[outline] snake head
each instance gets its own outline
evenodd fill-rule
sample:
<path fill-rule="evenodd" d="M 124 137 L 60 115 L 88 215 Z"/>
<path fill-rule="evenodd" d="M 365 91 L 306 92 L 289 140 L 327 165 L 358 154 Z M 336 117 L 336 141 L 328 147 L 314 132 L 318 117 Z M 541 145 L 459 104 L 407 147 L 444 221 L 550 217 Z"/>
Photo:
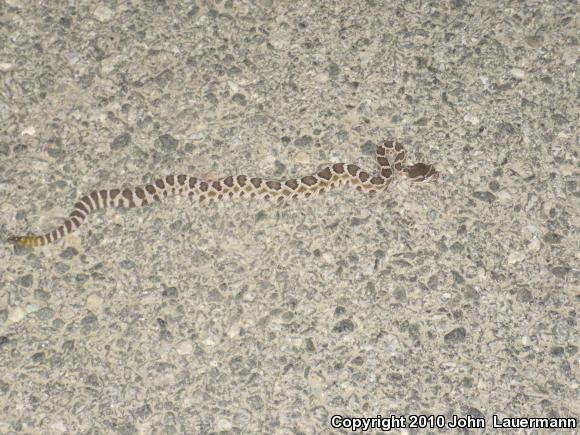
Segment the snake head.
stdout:
<path fill-rule="evenodd" d="M 412 182 L 421 183 L 426 183 L 434 181 L 438 179 L 439 173 L 433 165 L 421 163 L 416 163 L 416 164 L 403 168 L 402 172 L 404 176 Z"/>

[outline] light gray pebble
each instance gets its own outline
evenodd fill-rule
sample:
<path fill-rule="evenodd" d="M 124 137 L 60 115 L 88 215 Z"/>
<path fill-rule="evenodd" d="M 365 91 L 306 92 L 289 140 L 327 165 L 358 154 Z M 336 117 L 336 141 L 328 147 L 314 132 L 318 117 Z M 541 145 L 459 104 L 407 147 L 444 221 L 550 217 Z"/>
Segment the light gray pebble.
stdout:
<path fill-rule="evenodd" d="M 344 319 L 338 322 L 337 322 L 333 328 L 333 332 L 340 333 L 340 334 L 352 332 L 355 328 L 355 324 L 349 319 Z"/>
<path fill-rule="evenodd" d="M 163 134 L 158 137 L 156 143 L 163 151 L 168 152 L 172 152 L 176 150 L 177 149 L 178 141 L 169 134 Z"/>
<path fill-rule="evenodd" d="M 445 335 L 444 338 L 445 343 L 450 344 L 456 344 L 460 343 L 464 341 L 466 337 L 466 331 L 464 327 L 460 327 L 454 329 Z"/>
<path fill-rule="evenodd" d="M 485 191 L 478 191 L 473 193 L 473 197 L 481 201 L 485 202 L 490 203 L 494 202 L 497 198 L 493 193 Z"/>
<path fill-rule="evenodd" d="M 130 143 L 131 139 L 131 135 L 128 133 L 124 133 L 120 135 L 119 135 L 111 142 L 110 146 L 111 150 L 117 150 L 123 148 L 124 148 Z"/>

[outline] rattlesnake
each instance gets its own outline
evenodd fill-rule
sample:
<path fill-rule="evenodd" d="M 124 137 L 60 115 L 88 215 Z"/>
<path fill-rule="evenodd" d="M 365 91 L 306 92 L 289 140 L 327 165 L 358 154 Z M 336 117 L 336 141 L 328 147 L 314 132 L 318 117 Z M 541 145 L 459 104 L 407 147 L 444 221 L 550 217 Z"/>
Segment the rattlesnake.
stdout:
<path fill-rule="evenodd" d="M 322 193 L 343 184 L 352 184 L 360 191 L 371 193 L 385 190 L 396 175 L 402 176 L 410 181 L 423 183 L 436 180 L 439 174 L 433 165 L 420 163 L 404 167 L 405 152 L 401 144 L 391 141 L 385 141 L 377 147 L 376 157 L 379 168 L 379 175 L 372 176 L 355 164 L 337 163 L 326 167 L 311 175 L 279 181 L 241 175 L 231 176 L 217 180 L 207 180 L 185 175 L 170 175 L 164 178 L 157 179 L 154 183 L 139 187 L 120 189 L 96 190 L 82 197 L 75 205 L 73 210 L 65 221 L 57 228 L 46 234 L 10 237 L 8 241 L 18 246 L 31 247 L 41 246 L 55 241 L 76 230 L 85 220 L 90 213 L 106 207 L 141 207 L 173 195 L 182 195 L 210 202 L 244 197 L 280 200 L 308 197 Z"/>

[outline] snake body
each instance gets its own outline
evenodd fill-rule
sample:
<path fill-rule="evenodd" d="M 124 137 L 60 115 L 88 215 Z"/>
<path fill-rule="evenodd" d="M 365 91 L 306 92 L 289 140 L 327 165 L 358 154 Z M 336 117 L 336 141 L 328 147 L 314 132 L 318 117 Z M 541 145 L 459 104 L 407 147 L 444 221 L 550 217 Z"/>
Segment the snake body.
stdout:
<path fill-rule="evenodd" d="M 285 180 L 265 180 L 259 177 L 248 177 L 244 175 L 230 176 L 215 180 L 206 180 L 186 175 L 170 175 L 156 180 L 151 184 L 132 188 L 118 189 L 95 190 L 81 198 L 74 206 L 73 210 L 60 226 L 43 235 L 12 236 L 7 240 L 17 246 L 36 247 L 51 243 L 78 229 L 89 215 L 97 210 L 109 207 L 139 207 L 148 205 L 174 195 L 181 195 L 207 202 L 220 201 L 239 198 L 258 198 L 276 200 L 293 199 L 317 195 L 344 184 L 351 184 L 361 191 L 371 193 L 386 190 L 395 176 L 401 176 L 412 182 L 424 183 L 436 180 L 439 175 L 433 165 L 421 163 L 408 166 L 404 165 L 405 151 L 399 142 L 385 141 L 377 147 L 376 157 L 379 168 L 378 174 L 373 176 L 355 164 L 338 163 L 325 167 L 314 174 Z"/>

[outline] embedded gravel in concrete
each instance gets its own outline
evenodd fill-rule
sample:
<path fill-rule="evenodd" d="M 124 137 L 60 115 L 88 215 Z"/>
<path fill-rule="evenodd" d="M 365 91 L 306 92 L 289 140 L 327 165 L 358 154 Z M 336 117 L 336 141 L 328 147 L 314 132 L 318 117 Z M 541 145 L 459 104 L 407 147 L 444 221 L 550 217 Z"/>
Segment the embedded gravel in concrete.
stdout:
<path fill-rule="evenodd" d="M 315 199 L 280 204 L 249 200 L 208 206 L 177 199 L 139 210 L 109 210 L 93 214 L 80 230 L 53 245 L 33 250 L 0 247 L 0 433 L 221 433 L 314 434 L 331 432 L 331 416 L 405 416 L 408 434 L 411 414 L 482 417 L 491 431 L 492 417 L 578 417 L 579 208 L 578 145 L 578 12 L 574 2 L 381 2 L 243 2 L 221 1 L 175 6 L 170 2 L 35 2 L 6 0 L 0 7 L 0 237 L 39 232 L 58 226 L 81 195 L 94 189 L 140 184 L 174 172 L 214 178 L 239 173 L 280 178 L 306 174 L 329 162 L 350 161 L 372 169 L 374 146 L 385 137 L 404 142 L 410 160 L 434 163 L 441 172 L 439 183 L 415 187 L 400 181 L 384 194 L 368 196 L 346 188 Z"/>

